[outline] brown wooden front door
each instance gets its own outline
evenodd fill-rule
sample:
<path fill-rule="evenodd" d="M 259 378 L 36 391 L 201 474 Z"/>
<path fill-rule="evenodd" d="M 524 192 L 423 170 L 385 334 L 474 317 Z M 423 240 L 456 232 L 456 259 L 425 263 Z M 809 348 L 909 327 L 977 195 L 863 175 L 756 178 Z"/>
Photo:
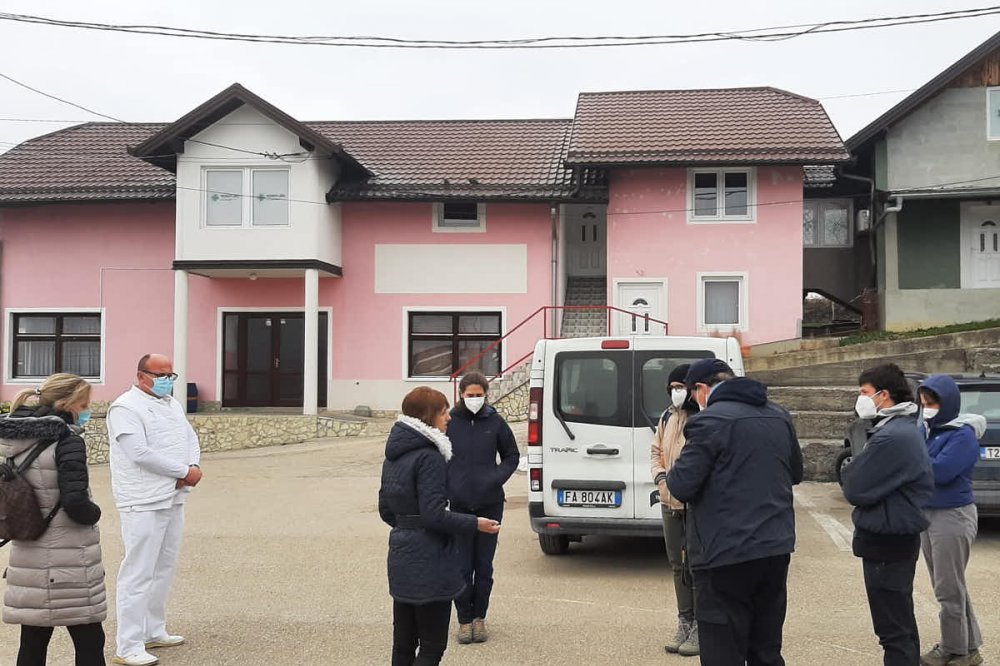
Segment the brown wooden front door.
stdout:
<path fill-rule="evenodd" d="M 223 407 L 302 406 L 304 375 L 304 313 L 253 312 L 249 313 L 226 313 L 224 317 L 223 336 Z M 327 314 L 321 312 L 319 318 L 319 335 L 318 392 L 320 407 L 326 403 L 326 381 L 328 322 Z"/>

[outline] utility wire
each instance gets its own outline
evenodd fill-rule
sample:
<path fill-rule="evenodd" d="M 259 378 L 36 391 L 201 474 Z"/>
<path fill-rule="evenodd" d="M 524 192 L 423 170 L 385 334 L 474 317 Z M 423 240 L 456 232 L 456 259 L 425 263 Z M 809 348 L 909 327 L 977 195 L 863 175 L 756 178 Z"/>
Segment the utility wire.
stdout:
<path fill-rule="evenodd" d="M 728 41 L 782 41 L 812 34 L 883 28 L 989 16 L 1000 14 L 1000 5 L 930 13 L 888 16 L 739 30 L 681 34 L 642 35 L 551 36 L 532 38 L 477 40 L 413 39 L 378 36 L 320 36 L 240 33 L 157 25 L 132 25 L 88 22 L 1 12 L 0 20 L 67 28 L 208 40 L 338 47 L 415 49 L 492 49 L 592 48 Z"/>

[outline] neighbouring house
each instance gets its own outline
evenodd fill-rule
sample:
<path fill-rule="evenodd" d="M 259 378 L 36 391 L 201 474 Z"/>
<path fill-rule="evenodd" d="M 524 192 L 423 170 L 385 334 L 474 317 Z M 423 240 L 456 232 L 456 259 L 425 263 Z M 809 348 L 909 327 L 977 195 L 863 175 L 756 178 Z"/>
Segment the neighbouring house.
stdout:
<path fill-rule="evenodd" d="M 886 330 L 902 330 L 1000 318 L 1000 33 L 996 34 L 858 132 L 846 142 L 857 163 L 840 171 L 857 181 L 869 178 L 868 204 L 875 235 L 875 251 L 870 259 L 858 254 L 856 267 L 863 271 L 876 270 L 882 324 Z"/>
<path fill-rule="evenodd" d="M 694 335 L 739 333 L 746 345 L 799 337 L 803 289 L 803 198 L 807 166 L 843 163 L 849 154 L 817 101 L 772 88 L 582 93 L 573 119 L 440 121 L 301 122 L 235 84 L 171 124 L 88 123 L 32 139 L 0 157 L 0 300 L 4 363 L 0 398 L 6 399 L 55 370 L 91 377 L 97 400 L 110 400 L 133 380 L 137 358 L 151 350 L 173 354 L 180 396 L 189 381 L 206 407 L 301 406 L 306 414 L 365 406 L 394 410 L 410 387 L 429 383 L 450 392 L 450 376 L 472 367 L 497 376 L 522 362 L 539 337 L 648 333 Z"/>

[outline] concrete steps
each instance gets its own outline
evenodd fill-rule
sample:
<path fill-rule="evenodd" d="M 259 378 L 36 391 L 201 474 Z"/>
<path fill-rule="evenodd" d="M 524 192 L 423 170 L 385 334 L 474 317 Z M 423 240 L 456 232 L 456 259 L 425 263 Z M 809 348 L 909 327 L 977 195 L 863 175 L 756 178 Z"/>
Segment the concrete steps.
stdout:
<path fill-rule="evenodd" d="M 769 399 L 791 411 L 803 454 L 806 479 L 814 481 L 834 481 L 834 461 L 841 451 L 847 430 L 856 417 L 853 411 L 857 395 L 857 387 L 815 387 L 782 386 L 768 388 Z"/>
<path fill-rule="evenodd" d="M 561 338 L 591 337 L 605 335 L 607 331 L 607 309 L 583 310 L 569 309 L 562 312 Z M 569 306 L 605 306 L 607 302 L 607 279 L 603 277 L 578 277 L 570 276 L 567 281 L 564 305 Z"/>

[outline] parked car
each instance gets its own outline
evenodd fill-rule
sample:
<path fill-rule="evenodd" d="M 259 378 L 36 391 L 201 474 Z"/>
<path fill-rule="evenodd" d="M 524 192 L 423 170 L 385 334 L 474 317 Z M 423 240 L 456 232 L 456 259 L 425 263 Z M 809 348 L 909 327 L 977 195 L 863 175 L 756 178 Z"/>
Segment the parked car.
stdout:
<path fill-rule="evenodd" d="M 987 431 L 980 440 L 980 459 L 973 474 L 973 488 L 979 516 L 1000 516 L 1000 376 L 972 375 L 952 375 L 959 387 L 961 396 L 961 413 L 979 414 L 987 419 Z M 835 463 L 836 478 L 840 483 L 843 468 L 865 445 L 867 431 L 871 424 L 870 420 L 856 419 L 849 428 L 844 441 L 844 449 L 837 457 Z M 926 375 L 908 372 L 907 376 L 914 390 Z"/>
<path fill-rule="evenodd" d="M 675 366 L 711 356 L 725 360 L 737 374 L 744 374 L 739 342 L 732 338 L 628 336 L 624 337 L 545 340 L 537 342 L 531 366 L 528 443 L 529 507 L 531 527 L 538 535 L 541 550 L 547 554 L 566 554 L 569 544 L 589 535 L 662 536 L 662 522 L 658 493 L 650 475 L 650 445 L 655 428 L 668 403 L 667 378 Z"/>

